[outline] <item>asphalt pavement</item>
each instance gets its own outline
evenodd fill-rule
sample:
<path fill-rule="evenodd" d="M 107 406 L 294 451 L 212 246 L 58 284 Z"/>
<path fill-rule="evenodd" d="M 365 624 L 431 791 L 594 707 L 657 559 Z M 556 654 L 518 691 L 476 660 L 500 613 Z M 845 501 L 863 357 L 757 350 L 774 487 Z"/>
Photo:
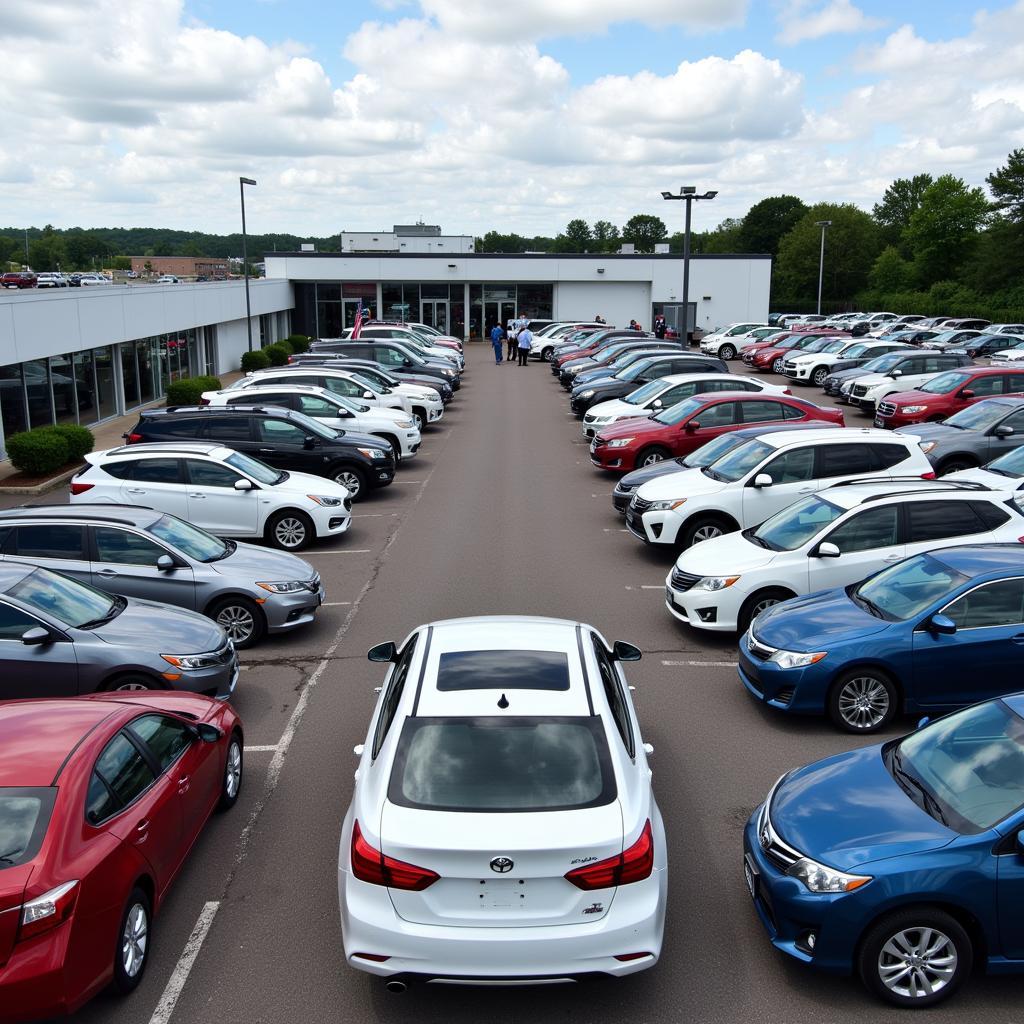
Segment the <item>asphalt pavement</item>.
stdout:
<path fill-rule="evenodd" d="M 141 988 L 127 1000 L 101 996 L 73 1018 L 91 1024 L 363 1023 L 368 1020 L 441 1021 L 463 1024 L 533 1021 L 882 1022 L 893 1021 L 896 1011 L 873 1001 L 855 980 L 824 977 L 789 963 L 769 945 L 744 886 L 741 827 L 779 774 L 799 764 L 846 749 L 854 743 L 821 720 L 791 720 L 754 704 L 736 678 L 734 637 L 707 637 L 676 622 L 664 608 L 663 582 L 672 558 L 636 541 L 610 506 L 614 479 L 592 468 L 578 422 L 546 365 L 493 365 L 490 346 L 468 345 L 465 386 L 392 486 L 356 506 L 353 527 L 343 539 L 305 552 L 325 580 L 327 601 L 314 626 L 246 653 L 235 702 L 246 724 L 245 781 L 236 809 L 210 821 L 155 923 L 153 955 Z M 363 741 L 384 668 L 366 661 L 365 650 L 383 640 L 401 641 L 417 624 L 450 616 L 522 612 L 578 619 L 643 648 L 644 660 L 627 668 L 645 740 L 653 744 L 654 784 L 669 839 L 669 905 L 663 957 L 654 969 L 626 978 L 572 986 L 504 989 L 418 986 L 401 995 L 387 993 L 381 980 L 350 969 L 343 960 L 336 890 L 337 842 L 357 763 L 352 748 Z M 1020 981 L 978 977 L 950 1005 L 924 1014 L 989 1024 L 1019 1019 Z M 818 389 L 793 389 L 816 401 Z"/>

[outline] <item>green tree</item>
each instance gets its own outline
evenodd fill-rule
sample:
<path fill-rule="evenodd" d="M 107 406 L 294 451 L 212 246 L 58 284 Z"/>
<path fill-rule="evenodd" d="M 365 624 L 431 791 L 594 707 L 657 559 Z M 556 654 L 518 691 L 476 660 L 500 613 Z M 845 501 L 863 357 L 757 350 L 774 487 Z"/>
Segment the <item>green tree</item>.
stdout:
<path fill-rule="evenodd" d="M 788 195 L 768 197 L 752 206 L 743 219 L 738 234 L 738 252 L 777 255 L 780 240 L 797 222 L 808 209 L 798 197 Z"/>
<path fill-rule="evenodd" d="M 527 249 L 527 240 L 516 234 L 502 234 L 493 230 L 487 232 L 482 238 L 481 243 L 483 252 L 521 253 Z"/>
<path fill-rule="evenodd" d="M 636 214 L 627 221 L 622 230 L 622 238 L 623 242 L 634 244 L 638 252 L 645 253 L 653 253 L 655 243 L 665 240 L 668 231 L 663 221 L 656 216 L 645 214 Z"/>
<path fill-rule="evenodd" d="M 1024 224 L 1024 149 L 1017 148 L 1010 153 L 1005 167 L 1001 167 L 987 177 L 986 181 L 994 198 L 994 207 L 1005 219 L 1018 224 Z"/>
<path fill-rule="evenodd" d="M 593 226 L 593 237 L 597 250 L 603 252 L 608 252 L 616 250 L 621 242 L 618 228 L 610 222 L 605 220 L 597 220 Z"/>
<path fill-rule="evenodd" d="M 587 251 L 591 244 L 593 237 L 591 230 L 586 221 L 580 218 L 575 218 L 569 222 L 565 230 L 564 235 L 577 247 L 574 251 L 579 252 L 583 252 Z"/>
<path fill-rule="evenodd" d="M 816 221 L 829 220 L 832 224 L 827 230 L 823 280 L 823 298 L 829 300 L 845 300 L 851 298 L 866 285 L 872 265 L 879 251 L 878 226 L 870 215 L 851 204 L 820 203 L 811 207 L 781 241 L 773 281 L 773 302 L 812 303 L 817 295 L 821 231 Z"/>
<path fill-rule="evenodd" d="M 969 260 L 976 245 L 978 232 L 990 207 L 982 189 L 968 187 L 962 179 L 947 174 L 939 177 L 924 192 L 918 207 L 911 216 L 903 238 L 912 250 L 916 281 L 926 288 L 937 281 L 954 278 L 958 268 Z"/>
<path fill-rule="evenodd" d="M 890 293 L 902 291 L 908 288 L 912 282 L 912 266 L 900 253 L 897 247 L 890 245 L 881 252 L 872 266 L 869 276 L 869 288 L 880 293 Z"/>
<path fill-rule="evenodd" d="M 743 221 L 736 218 L 726 218 L 713 230 L 701 233 L 691 233 L 691 253 L 734 253 L 741 250 L 740 239 Z M 684 243 L 684 232 L 677 232 L 670 240 L 670 251 L 682 254 Z"/>
<path fill-rule="evenodd" d="M 934 183 L 931 174 L 923 173 L 910 178 L 896 179 L 883 194 L 882 201 L 873 207 L 873 215 L 882 229 L 882 239 L 886 245 L 899 245 L 914 213 L 919 208 L 924 192 Z"/>

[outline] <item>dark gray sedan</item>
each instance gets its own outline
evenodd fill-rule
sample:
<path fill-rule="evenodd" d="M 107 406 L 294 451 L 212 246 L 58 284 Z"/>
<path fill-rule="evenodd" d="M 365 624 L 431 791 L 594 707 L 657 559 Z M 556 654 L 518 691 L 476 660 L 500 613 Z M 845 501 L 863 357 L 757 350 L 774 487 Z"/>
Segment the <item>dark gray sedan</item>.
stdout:
<path fill-rule="evenodd" d="M 981 401 L 964 409 L 940 423 L 930 423 L 904 427 L 901 432 L 917 436 L 922 450 L 939 475 L 980 466 L 1024 444 L 1024 397 L 1005 396 Z"/>
<path fill-rule="evenodd" d="M 111 595 L 47 569 L 9 562 L 0 564 L 0 699 L 70 696 L 104 690 L 180 689 L 225 699 L 231 695 L 238 678 L 237 654 L 222 628 L 201 615 L 162 604 Z"/>

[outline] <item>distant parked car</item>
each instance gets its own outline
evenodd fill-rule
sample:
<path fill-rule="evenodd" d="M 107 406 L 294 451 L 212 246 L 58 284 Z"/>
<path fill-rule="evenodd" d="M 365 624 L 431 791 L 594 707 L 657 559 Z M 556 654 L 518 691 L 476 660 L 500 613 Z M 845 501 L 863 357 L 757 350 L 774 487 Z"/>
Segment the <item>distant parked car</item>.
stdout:
<path fill-rule="evenodd" d="M 30 271 L 17 271 L 4 273 L 0 279 L 0 283 L 5 288 L 14 288 L 18 289 L 33 288 L 37 286 L 37 275 Z"/>
<path fill-rule="evenodd" d="M 973 469 L 1016 449 L 1024 443 L 1024 396 L 1004 396 L 975 403 L 942 422 L 916 425 L 910 433 L 918 439 L 919 446 L 940 475 Z M 983 482 L 1000 485 L 994 478 Z"/>
<path fill-rule="evenodd" d="M 79 282 L 79 286 L 107 286 L 112 284 L 112 280 L 102 274 L 96 273 L 86 273 L 81 275 Z"/>
<path fill-rule="evenodd" d="M 166 274 L 160 276 L 155 283 L 162 284 L 177 284 L 181 283 L 180 278 L 174 275 Z"/>
<path fill-rule="evenodd" d="M 55 288 L 68 287 L 68 280 L 60 272 L 42 272 L 37 277 L 37 287 L 42 288 Z"/>
<path fill-rule="evenodd" d="M 1024 366 L 1016 368 L 989 366 L 968 366 L 938 374 L 912 390 L 893 392 L 878 404 L 874 426 L 899 429 L 919 423 L 940 421 L 972 404 L 998 395 L 1024 395 Z"/>

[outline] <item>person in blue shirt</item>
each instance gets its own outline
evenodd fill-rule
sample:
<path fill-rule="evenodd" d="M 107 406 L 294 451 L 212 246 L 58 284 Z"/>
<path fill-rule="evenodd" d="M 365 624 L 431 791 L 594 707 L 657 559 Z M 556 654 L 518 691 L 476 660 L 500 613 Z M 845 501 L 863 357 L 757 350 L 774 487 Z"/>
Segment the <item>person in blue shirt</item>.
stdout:
<path fill-rule="evenodd" d="M 496 365 L 500 365 L 503 360 L 504 329 L 496 322 L 490 333 L 491 342 L 495 357 L 495 361 Z"/>

